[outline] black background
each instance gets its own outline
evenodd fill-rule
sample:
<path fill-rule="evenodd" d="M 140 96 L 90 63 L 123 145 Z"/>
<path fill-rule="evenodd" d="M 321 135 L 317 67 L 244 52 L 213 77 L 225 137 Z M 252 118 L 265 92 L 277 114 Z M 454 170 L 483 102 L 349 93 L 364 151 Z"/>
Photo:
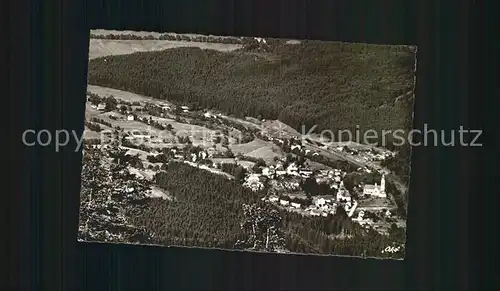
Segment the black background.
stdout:
<path fill-rule="evenodd" d="M 475 21 L 472 4 L 465 1 L 356 0 L 348 1 L 323 0 L 309 1 L 240 0 L 210 1 L 102 1 L 60 0 L 42 1 L 16 0 L 2 9 L 8 30 L 7 75 L 9 94 L 15 97 L 8 108 L 11 119 L 11 159 L 16 161 L 9 173 L 9 186 L 14 194 L 6 205 L 10 215 L 9 253 L 5 253 L 11 273 L 9 289 L 24 290 L 111 290 L 254 289 L 277 290 L 308 289 L 345 290 L 462 289 L 471 284 L 476 273 L 468 269 L 472 247 L 467 238 L 471 205 L 467 201 L 473 177 L 480 169 L 474 148 L 414 148 L 413 153 L 408 228 L 407 256 L 405 261 L 393 261 L 332 257 L 284 256 L 198 249 L 145 247 L 121 245 L 76 243 L 79 198 L 81 153 L 74 153 L 75 142 L 56 154 L 53 147 L 23 147 L 20 133 L 27 128 L 83 130 L 89 31 L 96 28 L 200 33 L 223 35 L 302 38 L 393 44 L 418 44 L 418 68 L 414 127 L 422 128 L 424 122 L 434 129 L 481 128 L 478 119 L 479 108 L 470 102 L 473 83 L 468 80 L 473 64 L 475 36 L 471 28 Z"/>

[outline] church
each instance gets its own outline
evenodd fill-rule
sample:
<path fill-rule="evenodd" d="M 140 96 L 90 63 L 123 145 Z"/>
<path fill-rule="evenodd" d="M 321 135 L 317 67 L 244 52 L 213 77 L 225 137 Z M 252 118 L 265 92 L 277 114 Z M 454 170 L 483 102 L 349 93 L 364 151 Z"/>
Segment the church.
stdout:
<path fill-rule="evenodd" d="M 388 197 L 387 196 L 385 190 L 385 175 L 382 175 L 380 186 L 376 183 L 375 185 L 365 185 L 363 189 L 363 193 L 364 195 L 368 195 L 384 198 Z"/>

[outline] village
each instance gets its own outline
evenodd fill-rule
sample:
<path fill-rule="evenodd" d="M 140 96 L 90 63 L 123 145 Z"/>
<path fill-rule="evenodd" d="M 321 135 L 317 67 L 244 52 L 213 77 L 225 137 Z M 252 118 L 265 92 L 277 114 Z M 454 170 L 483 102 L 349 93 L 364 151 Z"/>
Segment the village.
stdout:
<path fill-rule="evenodd" d="M 279 123 L 251 118 L 240 119 L 188 105 L 175 105 L 164 100 L 154 99 L 118 90 L 89 85 L 84 135 L 86 144 L 102 150 L 118 146 L 129 154 L 138 157 L 139 162 L 129 169 L 131 173 L 148 181 L 170 161 L 182 162 L 232 179 L 253 190 L 266 193 L 262 200 L 287 210 L 296 212 L 306 216 L 323 216 L 334 215 L 341 208 L 354 222 L 385 234 L 393 222 L 404 227 L 404 220 L 399 218 L 394 211 L 395 206 L 386 190 L 385 173 L 379 173 L 379 162 L 392 155 L 389 151 L 377 151 L 372 149 L 354 148 L 344 145 L 333 147 L 303 138 L 296 132 Z M 336 166 L 323 162 L 325 153 L 334 155 L 339 153 L 364 165 L 354 168 Z M 351 183 L 349 178 L 355 174 L 359 176 L 370 175 L 378 177 L 373 183 Z M 160 189 L 154 188 L 154 197 L 168 198 Z"/>

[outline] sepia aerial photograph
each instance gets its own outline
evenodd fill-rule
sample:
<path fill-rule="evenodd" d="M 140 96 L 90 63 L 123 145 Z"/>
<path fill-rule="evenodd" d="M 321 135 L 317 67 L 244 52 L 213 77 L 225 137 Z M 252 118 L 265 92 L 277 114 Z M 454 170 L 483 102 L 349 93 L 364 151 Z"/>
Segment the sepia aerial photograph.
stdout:
<path fill-rule="evenodd" d="M 409 196 L 411 148 L 408 135 L 412 128 L 417 64 L 417 47 L 412 45 L 388 45 L 311 40 L 128 31 L 91 30 L 90 35 L 78 235 L 78 241 L 217 249 L 284 254 L 344 256 L 402 260 L 405 256 L 407 211 Z"/>

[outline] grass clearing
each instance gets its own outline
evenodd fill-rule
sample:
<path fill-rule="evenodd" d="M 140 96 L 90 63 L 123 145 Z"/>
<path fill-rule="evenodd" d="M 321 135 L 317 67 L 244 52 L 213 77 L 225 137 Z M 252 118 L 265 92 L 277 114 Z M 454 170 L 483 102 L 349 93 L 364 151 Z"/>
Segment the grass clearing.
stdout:
<path fill-rule="evenodd" d="M 358 208 L 364 209 L 367 210 L 372 209 L 389 208 L 393 207 L 388 199 L 384 198 L 374 197 L 370 197 L 366 199 L 362 199 L 358 200 Z"/>
<path fill-rule="evenodd" d="M 267 163 L 272 163 L 275 156 L 283 158 L 284 154 L 280 148 L 272 143 L 261 140 L 256 138 L 252 141 L 248 143 L 242 144 L 230 145 L 230 149 L 235 153 L 240 153 L 246 156 L 257 158 L 261 158 Z"/>
<path fill-rule="evenodd" d="M 171 105 L 170 103 L 164 100 L 161 100 L 150 97 L 145 96 L 126 91 L 105 87 L 88 84 L 87 87 L 87 91 L 91 93 L 96 94 L 102 97 L 106 97 L 113 96 L 117 99 L 129 102 L 150 102 L 156 104 L 160 104 Z"/>
<path fill-rule="evenodd" d="M 242 166 L 247 169 L 248 169 L 252 168 L 255 164 L 254 162 L 248 161 L 238 161 L 238 164 Z"/>
<path fill-rule="evenodd" d="M 274 136 L 280 136 L 284 138 L 287 137 L 298 137 L 302 135 L 298 132 L 298 131 L 282 122 L 278 120 L 267 120 L 261 123 L 261 125 L 262 129 L 267 132 Z"/>
<path fill-rule="evenodd" d="M 89 128 L 85 126 L 83 134 L 84 139 L 100 139 L 101 137 L 101 133 L 94 131 L 90 130 Z"/>
<path fill-rule="evenodd" d="M 97 39 L 90 39 L 89 48 L 89 59 L 92 59 L 106 56 L 117 55 L 124 55 L 138 52 L 159 51 L 181 47 L 198 47 L 202 49 L 214 50 L 223 52 L 232 51 L 242 48 L 242 45 L 238 44 L 209 43 L 185 41 L 154 40 L 119 40 Z"/>
<path fill-rule="evenodd" d="M 231 150 L 236 153 L 236 152 L 244 154 L 244 155 L 251 152 L 261 148 L 270 146 L 272 144 L 257 138 L 252 141 L 248 143 L 242 144 L 230 145 Z"/>

